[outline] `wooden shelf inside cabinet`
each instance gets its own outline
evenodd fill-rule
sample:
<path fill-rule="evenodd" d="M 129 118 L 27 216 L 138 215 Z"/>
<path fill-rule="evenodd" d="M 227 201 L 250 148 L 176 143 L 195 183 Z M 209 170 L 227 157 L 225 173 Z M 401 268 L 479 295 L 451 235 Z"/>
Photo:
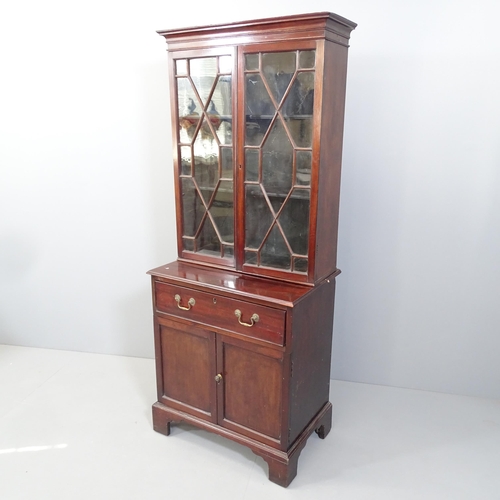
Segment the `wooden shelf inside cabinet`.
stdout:
<path fill-rule="evenodd" d="M 159 31 L 168 43 L 170 77 L 177 227 L 178 261 L 150 270 L 152 282 L 158 400 L 153 406 L 154 429 L 168 435 L 173 423 L 185 421 L 249 447 L 269 464 L 269 479 L 286 488 L 296 475 L 299 454 L 314 430 L 323 439 L 331 428 L 332 404 L 328 402 L 335 284 L 341 160 L 348 43 L 354 23 L 332 13 L 323 12 L 221 25 Z"/>

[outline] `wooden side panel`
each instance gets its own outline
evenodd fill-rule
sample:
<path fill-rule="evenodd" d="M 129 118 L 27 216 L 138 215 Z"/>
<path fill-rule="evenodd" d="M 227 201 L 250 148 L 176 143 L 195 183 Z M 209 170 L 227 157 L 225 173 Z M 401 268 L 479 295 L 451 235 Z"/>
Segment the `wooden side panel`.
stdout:
<path fill-rule="evenodd" d="M 210 421 L 216 421 L 215 388 L 215 378 L 216 373 L 215 360 L 215 334 L 193 326 L 188 328 L 184 325 L 159 319 L 159 326 L 158 330 L 160 338 L 162 375 L 160 401 L 167 405 Z"/>
<path fill-rule="evenodd" d="M 289 446 L 293 442 L 328 402 L 329 396 L 331 354 L 332 338 L 335 279 L 330 278 L 318 286 L 294 308 L 292 320 L 292 342 L 290 396 L 290 413 Z"/>
<path fill-rule="evenodd" d="M 320 167 L 318 189 L 317 231 L 315 269 L 314 280 L 317 282 L 333 273 L 336 269 L 340 184 L 343 139 L 347 62 L 347 47 L 325 40 L 324 57 L 324 80 L 322 102 L 322 119 L 320 153 Z"/>
<path fill-rule="evenodd" d="M 265 443 L 278 447 L 281 435 L 283 362 L 282 352 L 278 351 L 253 348 L 244 343 L 219 336 L 219 364 L 223 378 L 220 384 L 219 423 L 225 427 L 258 439 Z"/>

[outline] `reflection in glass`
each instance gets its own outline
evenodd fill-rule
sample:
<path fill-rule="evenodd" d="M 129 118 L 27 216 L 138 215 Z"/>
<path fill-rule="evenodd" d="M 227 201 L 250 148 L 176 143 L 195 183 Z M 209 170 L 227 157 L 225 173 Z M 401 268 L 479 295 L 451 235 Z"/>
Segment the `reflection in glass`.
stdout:
<path fill-rule="evenodd" d="M 282 124 L 280 120 L 276 120 L 274 125 L 262 148 L 262 182 L 268 194 L 285 196 L 291 189 L 293 182 L 293 148 Z"/>
<path fill-rule="evenodd" d="M 221 168 L 222 172 L 221 176 L 222 178 L 233 179 L 233 165 L 232 148 L 221 148 Z"/>
<path fill-rule="evenodd" d="M 210 212 L 223 242 L 228 243 L 234 243 L 234 226 L 233 193 L 233 182 L 225 180 L 220 182 L 214 199 L 210 208 Z"/>
<path fill-rule="evenodd" d="M 183 239 L 183 243 L 184 249 L 190 251 L 194 251 L 194 239 L 192 239 L 184 237 Z"/>
<path fill-rule="evenodd" d="M 250 181 L 257 182 L 259 179 L 259 150 L 253 149 L 245 149 L 245 180 Z"/>
<path fill-rule="evenodd" d="M 278 218 L 284 233 L 295 255 L 307 255 L 308 251 L 309 225 L 310 189 L 294 189 L 291 195 L 285 204 Z"/>
<path fill-rule="evenodd" d="M 189 144 L 193 137 L 200 118 L 200 109 L 199 102 L 188 78 L 177 78 L 177 88 L 178 106 L 180 131 L 179 132 L 180 142 Z"/>
<path fill-rule="evenodd" d="M 246 110 L 246 114 L 252 117 L 266 117 L 271 118 L 275 112 L 275 107 L 263 82 L 261 75 L 253 73 L 246 75 L 245 82 Z"/>
<path fill-rule="evenodd" d="M 272 267 L 282 269 L 290 269 L 291 265 L 291 255 L 281 233 L 275 224 L 261 251 L 261 265 L 268 267 Z"/>
<path fill-rule="evenodd" d="M 208 98 L 213 87 L 214 81 L 217 75 L 218 68 L 217 67 L 217 58 L 213 57 L 208 58 L 196 58 L 190 60 L 190 76 L 201 99 L 204 107 L 206 107 Z"/>
<path fill-rule="evenodd" d="M 227 56 L 220 56 L 219 59 L 219 72 L 222 74 L 226 73 L 227 74 L 231 74 L 233 70 L 233 57 L 229 55 Z"/>
<path fill-rule="evenodd" d="M 308 260 L 311 174 L 312 166 L 312 156 L 315 50 L 302 51 L 250 54 L 245 55 L 245 198 L 245 263 L 303 273 L 308 273 Z"/>
<path fill-rule="evenodd" d="M 271 92 L 275 100 L 279 105 L 286 91 L 296 70 L 296 52 L 276 52 L 274 53 L 266 53 L 262 54 L 262 66 L 265 77 Z"/>
<path fill-rule="evenodd" d="M 302 185 L 306 186 L 310 185 L 311 179 L 312 155 L 312 151 L 296 151 L 296 178 L 295 183 L 298 185 Z"/>
<path fill-rule="evenodd" d="M 204 206 L 195 188 L 192 178 L 181 178 L 182 200 L 182 208 L 183 234 L 187 236 L 195 236 L 205 212 Z"/>
<path fill-rule="evenodd" d="M 257 259 L 258 253 L 254 251 L 247 251 L 246 249 L 245 254 L 245 263 L 255 265 L 257 264 Z"/>
<path fill-rule="evenodd" d="M 310 72 L 304 72 L 298 74 L 285 101 L 283 108 L 283 115 L 287 123 L 288 128 L 297 147 L 312 147 L 312 142 L 313 122 L 312 117 L 314 102 L 314 73 Z"/>
<path fill-rule="evenodd" d="M 228 55 L 176 61 L 177 84 L 177 101 L 179 116 L 179 143 L 182 201 L 182 214 L 183 248 L 188 251 L 208 254 L 214 256 L 230 258 L 234 257 L 234 212 L 233 175 L 232 120 L 232 84 L 233 58 Z"/>
<path fill-rule="evenodd" d="M 187 75 L 188 70 L 187 69 L 187 60 L 183 59 L 178 59 L 180 60 L 176 60 L 176 74 L 179 75 Z"/>
<path fill-rule="evenodd" d="M 300 51 L 299 54 L 299 68 L 302 69 L 311 69 L 315 67 L 315 50 L 311 50 L 307 51 Z"/>
<path fill-rule="evenodd" d="M 191 147 L 187 146 L 181 146 L 180 148 L 180 152 L 181 160 L 180 158 L 181 168 L 181 175 L 191 175 Z"/>
<path fill-rule="evenodd" d="M 194 157 L 194 177 L 205 200 L 208 204 L 219 179 L 219 148 L 216 143 L 210 128 L 204 118 L 202 125 L 193 145 Z"/>
<path fill-rule="evenodd" d="M 220 241 L 217 235 L 211 220 L 207 215 L 203 221 L 201 230 L 196 238 L 196 250 L 201 253 L 216 255 L 220 256 L 221 248 Z"/>
<path fill-rule="evenodd" d="M 246 54 L 245 57 L 245 69 L 250 71 L 253 70 L 258 70 L 259 68 L 259 54 Z"/>
<path fill-rule="evenodd" d="M 259 248 L 274 219 L 259 185 L 247 185 L 245 188 L 245 235 L 246 247 L 255 249 Z"/>
<path fill-rule="evenodd" d="M 230 76 L 219 77 L 207 111 L 211 123 L 217 134 L 220 144 L 225 145 L 230 145 L 232 142 L 232 122 L 231 118 L 232 112 L 232 85 Z"/>
<path fill-rule="evenodd" d="M 297 272 L 307 273 L 308 269 L 308 260 L 305 258 L 295 258 L 294 261 L 294 270 Z"/>

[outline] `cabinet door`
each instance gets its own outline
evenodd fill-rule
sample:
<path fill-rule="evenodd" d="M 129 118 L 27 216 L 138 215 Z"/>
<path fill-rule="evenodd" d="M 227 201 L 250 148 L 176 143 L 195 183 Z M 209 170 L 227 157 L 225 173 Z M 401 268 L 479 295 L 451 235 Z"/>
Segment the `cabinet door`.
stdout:
<path fill-rule="evenodd" d="M 227 428 L 275 447 L 279 447 L 281 439 L 282 419 L 283 356 L 281 351 L 258 347 L 249 343 L 218 335 L 217 357 L 219 373 L 223 377 L 218 386 L 218 424 Z"/>
<path fill-rule="evenodd" d="M 318 118 L 315 113 L 316 59 L 315 42 L 298 45 L 245 46 L 240 51 L 242 72 L 240 79 L 243 97 L 238 113 L 244 116 L 239 137 L 243 146 L 239 149 L 244 167 L 243 191 L 241 195 L 244 200 L 244 235 L 243 270 L 260 274 L 280 276 L 279 272 L 295 275 L 294 279 L 307 280 L 310 256 L 311 216 L 311 192 L 314 154 L 313 145 L 318 139 Z"/>
<path fill-rule="evenodd" d="M 180 216 L 179 231 L 179 255 L 189 259 L 234 266 L 234 230 L 233 145 L 233 77 L 235 62 L 232 48 L 218 50 L 194 51 L 171 54 L 171 65 L 173 96 L 172 100 L 175 142 L 177 149 L 176 171 L 178 175 L 177 196 L 177 212 Z"/>
<path fill-rule="evenodd" d="M 157 335 L 157 348 L 158 400 L 167 405 L 209 421 L 216 422 L 216 383 L 214 378 L 216 374 L 215 355 L 215 333 L 193 326 L 189 326 L 157 317 L 156 323 Z"/>

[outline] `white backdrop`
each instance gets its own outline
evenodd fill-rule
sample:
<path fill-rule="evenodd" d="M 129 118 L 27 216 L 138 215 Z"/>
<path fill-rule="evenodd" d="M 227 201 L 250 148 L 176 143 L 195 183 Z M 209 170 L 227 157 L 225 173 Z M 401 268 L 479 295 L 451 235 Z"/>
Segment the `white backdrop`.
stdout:
<path fill-rule="evenodd" d="M 349 64 L 338 266 L 344 271 L 338 279 L 332 376 L 339 379 L 500 398 L 500 268 L 500 37 L 496 34 L 500 5 L 496 0 L 469 2 L 440 0 L 394 1 L 345 0 L 339 1 L 309 0 L 305 11 L 303 2 L 255 0 L 248 3 L 219 1 L 215 10 L 206 1 L 194 0 L 175 11 L 167 0 L 89 0 L 81 2 L 27 0 L 2 6 L 0 24 L 0 343 L 151 357 L 153 352 L 149 279 L 144 272 L 176 257 L 166 46 L 155 30 L 315 11 L 332 11 L 360 24 L 352 34 Z"/>

